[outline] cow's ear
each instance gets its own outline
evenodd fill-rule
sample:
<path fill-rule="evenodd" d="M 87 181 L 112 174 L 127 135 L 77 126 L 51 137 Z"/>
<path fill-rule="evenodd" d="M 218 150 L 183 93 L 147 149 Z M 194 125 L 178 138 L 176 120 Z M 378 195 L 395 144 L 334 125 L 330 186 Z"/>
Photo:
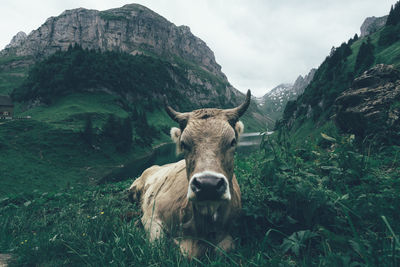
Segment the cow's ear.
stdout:
<path fill-rule="evenodd" d="M 171 139 L 175 142 L 173 143 L 177 143 L 179 142 L 180 134 L 181 136 L 181 131 L 180 129 L 176 127 L 172 127 L 170 131 Z"/>
<path fill-rule="evenodd" d="M 176 154 L 178 155 L 182 152 L 180 148 L 179 140 L 181 135 L 181 131 L 180 129 L 176 127 L 172 127 L 170 131 L 171 138 L 176 145 Z"/>
<path fill-rule="evenodd" d="M 237 133 L 238 137 L 243 133 L 244 129 L 244 124 L 240 121 L 238 121 L 235 125 L 235 130 Z"/>

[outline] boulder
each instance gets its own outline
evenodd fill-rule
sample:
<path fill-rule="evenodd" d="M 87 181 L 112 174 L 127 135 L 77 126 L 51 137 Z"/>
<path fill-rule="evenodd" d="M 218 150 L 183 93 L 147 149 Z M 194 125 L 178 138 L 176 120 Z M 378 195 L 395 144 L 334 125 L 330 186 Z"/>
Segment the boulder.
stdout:
<path fill-rule="evenodd" d="M 338 127 L 345 132 L 353 133 L 358 137 L 363 139 L 367 138 L 390 144 L 400 143 L 400 72 L 391 65 L 378 64 L 374 67 L 366 71 L 360 76 L 354 80 L 351 88 L 343 92 L 335 101 L 335 121 Z"/>

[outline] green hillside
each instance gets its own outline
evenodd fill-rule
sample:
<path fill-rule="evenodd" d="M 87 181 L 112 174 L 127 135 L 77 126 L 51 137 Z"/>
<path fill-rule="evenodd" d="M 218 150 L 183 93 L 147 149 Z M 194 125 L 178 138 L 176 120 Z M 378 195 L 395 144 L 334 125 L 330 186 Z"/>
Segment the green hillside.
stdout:
<path fill-rule="evenodd" d="M 19 87 L 27 76 L 29 67 L 25 62 L 30 62 L 30 59 L 25 57 L 7 56 L 2 56 L 0 59 L 0 95 L 10 95 L 14 88 Z"/>
<path fill-rule="evenodd" d="M 2 197 L 18 193 L 29 193 L 33 191 L 43 192 L 57 189 L 66 188 L 71 185 L 76 186 L 87 186 L 91 183 L 95 182 L 111 169 L 125 162 L 126 158 L 130 153 L 121 154 L 116 153 L 112 143 L 103 143 L 99 149 L 94 149 L 81 138 L 80 133 L 67 129 L 61 129 L 39 121 L 33 120 L 24 120 L 22 121 L 13 121 L 5 122 L 0 125 L 1 150 L 0 157 L 1 164 L 0 169 L 1 176 L 0 183 L 0 196 Z"/>
<path fill-rule="evenodd" d="M 11 193 L 31 191 L 30 187 L 40 190 L 46 190 L 50 188 L 63 188 L 68 184 L 86 184 L 96 182 L 132 160 L 149 153 L 153 147 L 169 141 L 169 129 L 175 124 L 164 111 L 162 98 L 166 96 L 171 104 L 179 110 L 188 111 L 200 107 L 198 103 L 191 103 L 187 98 L 188 90 L 202 92 L 206 89 L 190 85 L 186 77 L 186 72 L 189 68 L 205 80 L 209 80 L 217 91 L 226 87 L 225 82 L 190 63 L 177 59 L 180 64 L 173 64 L 158 57 L 139 55 L 134 56 L 117 52 L 102 52 L 91 50 L 85 50 L 76 45 L 64 52 L 58 52 L 44 60 L 29 67 L 29 59 L 22 57 L 1 57 L 0 62 L 1 94 L 10 94 L 14 101 L 16 117 L 25 119 L 1 122 L 0 129 L 2 141 L 1 166 L 0 195 Z M 244 118 L 247 131 L 261 130 L 261 123 L 248 113 Z M 209 107 L 233 107 L 222 97 L 210 100 Z M 253 106 L 252 111 L 258 111 Z"/>
<path fill-rule="evenodd" d="M 278 129 L 286 128 L 296 132 L 302 131 L 301 128 L 309 121 L 313 124 L 319 127 L 330 121 L 333 114 L 333 104 L 336 98 L 344 91 L 351 87 L 353 80 L 366 70 L 378 64 L 390 64 L 399 69 L 400 66 L 400 32 L 400 23 L 395 26 L 388 25 L 376 32 L 363 38 L 358 38 L 357 34 L 339 47 L 333 48 L 330 54 L 319 67 L 315 74 L 314 78 L 303 94 L 299 96 L 297 100 L 291 101 L 286 105 L 283 117 L 277 124 Z"/>

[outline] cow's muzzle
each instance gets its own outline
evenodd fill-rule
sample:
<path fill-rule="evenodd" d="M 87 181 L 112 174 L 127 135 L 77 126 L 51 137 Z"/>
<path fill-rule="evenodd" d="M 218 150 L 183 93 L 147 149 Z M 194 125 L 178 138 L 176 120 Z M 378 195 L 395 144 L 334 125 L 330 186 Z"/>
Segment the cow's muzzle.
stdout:
<path fill-rule="evenodd" d="M 226 177 L 222 174 L 210 171 L 206 171 L 193 175 L 189 182 L 188 194 L 187 195 L 188 199 L 198 201 L 207 201 L 230 200 L 231 198 L 228 181 Z"/>

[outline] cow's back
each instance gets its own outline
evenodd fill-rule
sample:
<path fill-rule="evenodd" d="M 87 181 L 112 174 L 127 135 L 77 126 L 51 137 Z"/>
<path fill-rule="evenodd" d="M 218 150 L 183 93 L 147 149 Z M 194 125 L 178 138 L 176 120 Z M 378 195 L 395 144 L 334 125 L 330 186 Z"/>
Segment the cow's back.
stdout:
<path fill-rule="evenodd" d="M 163 221 L 163 227 L 169 230 L 180 221 L 180 211 L 186 206 L 187 202 L 186 196 L 188 184 L 186 173 L 185 160 L 180 160 L 182 161 L 161 166 L 153 166 L 145 170 L 139 178 L 135 180 L 129 189 L 131 195 L 133 199 L 140 202 L 140 205 L 143 212 L 142 222 L 145 227 L 156 219 Z"/>

